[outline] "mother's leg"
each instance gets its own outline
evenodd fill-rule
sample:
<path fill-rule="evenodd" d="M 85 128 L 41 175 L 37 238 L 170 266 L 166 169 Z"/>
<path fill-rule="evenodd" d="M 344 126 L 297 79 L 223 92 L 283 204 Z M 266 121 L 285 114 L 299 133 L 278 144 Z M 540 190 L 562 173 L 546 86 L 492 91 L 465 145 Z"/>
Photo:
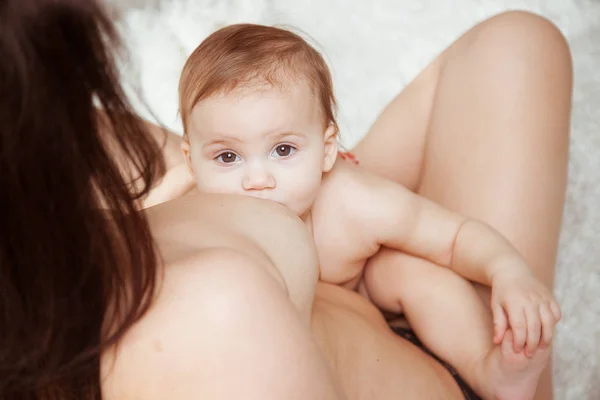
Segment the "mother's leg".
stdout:
<path fill-rule="evenodd" d="M 485 221 L 500 231 L 520 250 L 539 278 L 549 286 L 553 287 L 554 271 L 566 187 L 572 77 L 570 53 L 565 39 L 553 25 L 543 18 L 525 12 L 508 12 L 485 21 L 466 33 L 442 54 L 389 105 L 366 138 L 357 146 L 356 153 L 365 168 L 400 182 L 455 211 Z M 548 368 L 538 390 L 537 398 L 552 399 L 551 368 Z"/>

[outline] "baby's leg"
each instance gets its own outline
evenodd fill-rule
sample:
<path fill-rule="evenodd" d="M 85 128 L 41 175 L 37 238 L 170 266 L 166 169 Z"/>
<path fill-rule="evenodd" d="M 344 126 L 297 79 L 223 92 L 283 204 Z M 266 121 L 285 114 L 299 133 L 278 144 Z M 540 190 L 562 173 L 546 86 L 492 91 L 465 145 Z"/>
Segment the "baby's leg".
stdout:
<path fill-rule="evenodd" d="M 517 354 L 512 351 L 512 334 L 507 334 L 503 345 L 495 346 L 492 341 L 493 327 L 488 305 L 484 304 L 471 283 L 446 268 L 438 266 L 428 261 L 388 249 L 383 249 L 367 263 L 364 279 L 365 287 L 371 300 L 380 307 L 396 313 L 401 309 L 420 340 L 436 355 L 453 366 L 465 381 L 483 398 L 506 399 L 533 399 L 540 375 L 549 360 L 549 349 L 538 350 L 533 358 L 527 359 L 523 353 Z"/>

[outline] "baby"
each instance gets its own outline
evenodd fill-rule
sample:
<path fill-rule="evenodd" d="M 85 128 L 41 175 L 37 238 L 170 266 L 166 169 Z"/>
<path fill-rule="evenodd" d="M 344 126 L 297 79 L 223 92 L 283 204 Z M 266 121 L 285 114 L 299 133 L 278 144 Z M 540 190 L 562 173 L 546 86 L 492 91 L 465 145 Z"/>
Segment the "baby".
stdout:
<path fill-rule="evenodd" d="M 522 257 L 508 241 L 487 225 L 449 211 L 397 184 L 363 171 L 347 153 L 338 152 L 335 103 L 330 72 L 321 55 L 300 37 L 292 32 L 272 27 L 242 24 L 225 27 L 212 34 L 194 51 L 185 64 L 180 81 L 180 109 L 185 132 L 182 150 L 200 191 L 247 195 L 279 203 L 289 208 L 305 222 L 313 234 L 321 265 L 321 280 L 358 290 L 382 309 L 399 313 L 404 294 L 392 276 L 369 274 L 375 262 L 394 262 L 393 257 L 378 257 L 383 253 L 409 254 L 435 263 L 429 268 L 415 268 L 402 284 L 427 280 L 434 286 L 421 289 L 447 292 L 442 305 L 429 301 L 411 305 L 404 310 L 413 328 L 427 346 L 456 368 L 460 375 L 485 399 L 532 399 L 541 372 L 548 362 L 552 332 L 560 317 L 560 311 L 549 290 L 535 278 Z M 474 311 L 467 325 L 460 321 L 464 334 L 452 339 L 453 347 L 448 346 L 443 334 L 449 323 L 448 310 L 478 310 L 478 304 L 465 304 L 460 298 L 465 286 L 455 286 L 454 280 L 433 279 L 445 267 L 468 279 L 491 287 L 495 332 L 482 341 L 477 338 L 489 330 L 489 321 Z"/>

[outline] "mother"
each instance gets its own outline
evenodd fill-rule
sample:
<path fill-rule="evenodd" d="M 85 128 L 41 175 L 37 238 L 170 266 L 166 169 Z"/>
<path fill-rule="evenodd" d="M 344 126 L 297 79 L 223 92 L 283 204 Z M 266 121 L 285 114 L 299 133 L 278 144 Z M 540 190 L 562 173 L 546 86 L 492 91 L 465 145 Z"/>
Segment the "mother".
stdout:
<path fill-rule="evenodd" d="M 461 399 L 460 389 L 441 364 L 392 332 L 377 309 L 358 295 L 338 287 L 316 283 L 318 269 L 311 241 L 302 224 L 280 207 L 250 198 L 197 195 L 169 200 L 138 214 L 141 199 L 154 204 L 176 196 L 188 186 L 178 160 L 178 138 L 169 136 L 164 147 L 167 174 L 160 181 L 165 165 L 159 151 L 163 133 L 134 117 L 119 84 L 112 55 L 118 43 L 113 25 L 95 2 L 68 0 L 5 0 L 0 3 L 0 169 L 2 222 L 0 248 L 0 397 L 26 399 L 147 399 L 254 398 L 258 399 L 415 398 Z M 531 14 L 514 12 L 500 15 L 476 26 L 445 51 L 393 100 L 355 151 L 365 168 L 397 181 L 453 209 L 487 221 L 511 239 L 546 283 L 551 286 L 565 190 L 571 87 L 570 53 L 562 35 L 547 21 Z M 401 283 L 403 270 L 422 263 L 405 255 L 406 261 L 395 271 Z M 548 379 L 540 386 L 539 399 L 551 399 L 551 385 Z M 465 285 L 467 295 L 475 295 L 471 286 Z M 451 343 L 453 332 L 443 332 Z"/>

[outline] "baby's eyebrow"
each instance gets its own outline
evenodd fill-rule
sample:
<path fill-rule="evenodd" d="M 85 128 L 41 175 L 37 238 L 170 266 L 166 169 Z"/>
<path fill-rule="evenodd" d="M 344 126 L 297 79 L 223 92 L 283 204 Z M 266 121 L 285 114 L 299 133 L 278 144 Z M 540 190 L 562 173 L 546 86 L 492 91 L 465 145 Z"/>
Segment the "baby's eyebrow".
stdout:
<path fill-rule="evenodd" d="M 215 138 L 208 141 L 204 143 L 202 147 L 205 149 L 214 146 L 218 145 L 231 146 L 236 144 L 245 143 L 241 138 L 235 137 L 225 133 L 217 133 Z M 296 131 L 277 131 L 267 135 L 268 138 L 274 140 L 280 140 L 284 138 L 291 137 L 295 137 L 299 139 L 306 139 L 306 134 Z"/>
<path fill-rule="evenodd" d="M 228 145 L 234 143 L 238 143 L 243 142 L 239 139 L 231 136 L 223 135 L 218 135 L 220 136 L 216 138 L 208 141 L 203 145 L 204 148 L 215 145 Z"/>
<path fill-rule="evenodd" d="M 286 137 L 293 136 L 300 138 L 305 138 L 306 136 L 304 133 L 295 131 L 285 131 L 281 132 L 277 132 L 270 135 L 272 138 L 279 139 Z"/>

